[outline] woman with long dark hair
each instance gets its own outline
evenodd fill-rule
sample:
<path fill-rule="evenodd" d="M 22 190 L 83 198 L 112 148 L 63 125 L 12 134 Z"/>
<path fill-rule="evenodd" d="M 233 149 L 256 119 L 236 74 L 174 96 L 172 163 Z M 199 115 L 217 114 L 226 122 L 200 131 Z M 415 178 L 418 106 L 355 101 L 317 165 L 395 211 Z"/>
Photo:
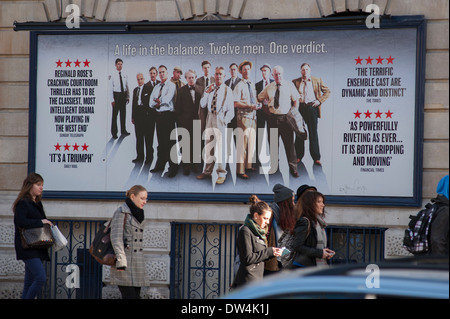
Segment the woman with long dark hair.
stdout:
<path fill-rule="evenodd" d="M 30 173 L 24 181 L 21 189 L 13 205 L 12 209 L 14 213 L 15 237 L 15 248 L 17 260 L 23 260 L 25 264 L 25 271 L 24 286 L 22 294 L 22 299 L 33 299 L 37 297 L 46 281 L 46 273 L 42 261 L 49 260 L 48 248 L 29 248 L 25 249 L 22 245 L 20 233 L 20 229 L 27 229 L 43 227 L 45 223 L 51 226 L 53 225 L 47 218 L 41 201 L 42 197 L 44 180 L 41 175 L 34 173 Z"/>
<path fill-rule="evenodd" d="M 325 228 L 327 225 L 324 219 L 325 215 L 325 197 L 322 193 L 314 191 L 309 191 L 304 193 L 301 199 L 296 205 L 301 205 L 301 216 L 297 221 L 295 226 L 294 245 L 294 250 L 295 254 L 292 266 L 297 267 L 315 266 L 319 264 L 326 265 L 326 260 L 333 257 L 335 252 L 327 248 L 327 238 Z"/>

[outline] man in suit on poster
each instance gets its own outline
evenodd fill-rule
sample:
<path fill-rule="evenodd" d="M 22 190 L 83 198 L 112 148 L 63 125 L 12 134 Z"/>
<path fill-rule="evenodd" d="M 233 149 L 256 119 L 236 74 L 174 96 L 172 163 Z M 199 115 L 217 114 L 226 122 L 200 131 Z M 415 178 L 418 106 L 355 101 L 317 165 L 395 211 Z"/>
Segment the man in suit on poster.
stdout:
<path fill-rule="evenodd" d="M 233 91 L 224 83 L 225 71 L 223 67 L 217 67 L 215 73 L 215 83 L 207 87 L 200 101 L 200 107 L 206 109 L 208 113 L 205 130 L 206 138 L 206 147 L 205 151 L 206 159 L 206 164 L 202 174 L 196 177 L 200 180 L 210 178 L 216 162 L 217 162 L 217 172 L 218 178 L 215 184 L 224 184 L 227 172 L 225 169 L 225 160 L 227 157 L 226 153 L 227 149 L 224 144 L 227 125 L 234 116 L 234 104 Z M 215 158 L 214 152 L 218 155 L 219 159 Z"/>
<path fill-rule="evenodd" d="M 278 138 L 281 137 L 285 150 L 290 172 L 293 177 L 299 177 L 297 169 L 296 155 L 295 152 L 293 130 L 289 124 L 287 115 L 291 107 L 296 107 L 300 96 L 296 88 L 293 83 L 284 79 L 284 69 L 280 66 L 274 66 L 272 73 L 275 81 L 267 86 L 258 96 L 259 103 L 267 99 L 269 114 L 267 118 L 269 131 L 272 127 L 278 129 Z M 275 173 L 279 163 L 275 163 L 275 158 L 271 158 L 271 168 L 269 173 Z"/>
<path fill-rule="evenodd" d="M 303 63 L 301 66 L 301 77 L 292 81 L 300 94 L 300 101 L 299 110 L 304 120 L 307 125 L 309 138 L 309 147 L 310 153 L 315 165 L 321 165 L 320 158 L 321 158 L 318 135 L 318 120 L 321 116 L 321 106 L 328 98 L 331 92 L 321 78 L 311 76 L 311 66 L 307 63 Z M 304 155 L 304 140 L 296 138 L 295 147 L 298 160 L 302 159 Z"/>
<path fill-rule="evenodd" d="M 148 134 L 145 141 L 146 145 L 146 153 L 147 155 L 145 161 L 145 165 L 151 165 L 153 161 L 154 157 L 153 143 L 156 123 L 156 118 L 157 114 L 155 109 L 149 107 L 147 111 L 146 124 L 147 128 L 146 129 Z M 145 85 L 145 89 L 151 95 L 155 86 L 161 82 L 157 79 L 158 73 L 157 67 L 153 66 L 149 70 L 150 79 Z"/>
<path fill-rule="evenodd" d="M 141 72 L 136 75 L 138 86 L 133 90 L 132 109 L 132 122 L 135 126 L 136 144 L 136 158 L 132 161 L 135 163 L 140 163 L 142 162 L 151 163 L 153 159 L 153 138 L 154 124 L 152 128 L 148 123 L 152 121 L 152 110 L 149 106 L 149 102 L 151 93 L 151 88 L 145 84 L 144 76 Z M 146 156 L 144 158 L 144 144 L 145 146 L 145 152 Z"/>
<path fill-rule="evenodd" d="M 168 78 L 167 66 L 161 65 L 158 69 L 159 75 L 161 82 L 155 86 L 150 98 L 150 107 L 156 111 L 156 128 L 158 144 L 157 159 L 155 166 L 151 171 L 152 173 L 164 171 L 166 163 L 169 161 L 169 177 L 173 177 L 176 175 L 178 167 L 178 163 L 173 162 L 170 157 L 170 152 L 176 141 L 170 139 L 171 132 L 175 129 L 174 99 L 176 91 L 176 86 Z"/>
<path fill-rule="evenodd" d="M 112 113 L 111 134 L 114 139 L 118 138 L 117 133 L 118 135 L 117 117 L 120 115 L 121 134 L 125 136 L 130 134 L 126 129 L 126 106 L 129 102 L 129 94 L 128 79 L 127 75 L 122 72 L 123 64 L 123 60 L 118 57 L 115 61 L 115 66 L 116 70 L 109 77 L 109 82 L 110 99 L 112 107 Z"/>
<path fill-rule="evenodd" d="M 184 175 L 189 175 L 191 170 L 195 172 L 199 172 L 196 168 L 196 163 L 194 163 L 194 155 L 193 148 L 194 142 L 193 121 L 199 119 L 198 111 L 199 107 L 199 103 L 202 96 L 199 92 L 195 90 L 195 84 L 197 77 L 195 70 L 189 70 L 184 74 L 187 81 L 187 85 L 183 86 L 178 90 L 175 105 L 175 111 L 177 122 L 177 126 L 180 128 L 185 128 L 189 133 L 189 150 L 186 150 L 181 147 L 182 155 L 182 166 Z M 186 145 L 186 141 L 184 141 L 183 145 Z M 199 141 L 195 141 L 197 144 Z"/>
<path fill-rule="evenodd" d="M 256 156 L 257 156 L 256 160 L 260 165 L 259 155 L 260 157 L 260 143 L 262 146 L 262 141 L 259 140 L 263 138 L 263 136 L 259 136 L 260 132 L 264 132 L 267 121 L 267 117 L 269 113 L 268 106 L 268 101 L 267 99 L 261 102 L 261 107 L 256 112 L 257 125 L 256 136 Z M 265 63 L 260 69 L 262 76 L 262 80 L 255 84 L 257 95 L 262 92 L 264 88 L 274 81 L 270 76 L 272 70 L 270 64 Z M 270 141 L 269 130 L 267 136 L 267 140 Z"/>

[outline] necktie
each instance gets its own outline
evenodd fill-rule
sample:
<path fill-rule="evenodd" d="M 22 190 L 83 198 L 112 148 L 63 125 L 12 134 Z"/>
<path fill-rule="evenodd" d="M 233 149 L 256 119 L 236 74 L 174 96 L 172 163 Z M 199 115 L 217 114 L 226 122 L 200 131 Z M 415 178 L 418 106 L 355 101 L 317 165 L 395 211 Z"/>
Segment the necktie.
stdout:
<path fill-rule="evenodd" d="M 205 87 L 208 87 L 209 85 L 209 78 L 206 78 L 206 83 Z"/>
<path fill-rule="evenodd" d="M 264 81 L 264 89 L 268 84 L 268 82 L 266 81 Z"/>
<path fill-rule="evenodd" d="M 279 104 L 280 88 L 280 84 L 277 84 L 277 88 L 274 99 L 274 108 L 277 109 L 278 109 L 280 105 Z"/>
<path fill-rule="evenodd" d="M 141 87 L 138 87 L 137 95 L 138 99 L 138 105 L 142 105 L 141 94 Z"/>
<path fill-rule="evenodd" d="M 213 97 L 211 106 L 211 110 L 212 114 L 217 114 L 217 110 L 216 106 L 217 100 L 217 94 L 219 87 L 216 87 Z"/>
<path fill-rule="evenodd" d="M 124 92 L 124 88 L 123 83 L 121 72 L 119 72 L 120 84 L 121 92 L 123 93 Z"/>
<path fill-rule="evenodd" d="M 161 83 L 160 87 L 159 96 L 158 94 L 158 99 L 160 99 L 161 98 L 164 85 L 164 83 Z"/>
<path fill-rule="evenodd" d="M 249 92 L 250 96 L 250 102 L 252 105 L 256 104 L 255 96 L 254 95 L 253 91 L 251 87 L 251 83 L 249 82 L 247 82 Z"/>

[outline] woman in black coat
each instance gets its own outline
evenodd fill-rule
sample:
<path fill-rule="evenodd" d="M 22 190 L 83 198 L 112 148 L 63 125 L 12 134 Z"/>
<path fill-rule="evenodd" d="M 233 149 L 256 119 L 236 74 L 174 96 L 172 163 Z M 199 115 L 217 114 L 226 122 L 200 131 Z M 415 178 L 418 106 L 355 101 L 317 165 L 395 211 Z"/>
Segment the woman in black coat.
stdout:
<path fill-rule="evenodd" d="M 327 239 L 325 231 L 326 224 L 324 220 L 324 205 L 325 196 L 317 191 L 307 191 L 302 197 L 300 201 L 298 201 L 296 205 L 302 205 L 296 210 L 301 212 L 300 218 L 298 219 L 294 228 L 295 233 L 294 238 L 294 256 L 292 268 L 312 266 L 316 266 L 318 262 L 325 264 L 327 259 L 332 258 L 335 252 L 326 247 L 327 245 Z"/>
<path fill-rule="evenodd" d="M 43 178 L 38 174 L 32 173 L 24 180 L 22 188 L 18 196 L 13 205 L 15 232 L 15 248 L 17 260 L 23 260 L 25 264 L 25 272 L 24 287 L 22 295 L 22 299 L 33 299 L 38 295 L 46 280 L 46 273 L 42 261 L 49 260 L 48 252 L 48 248 L 40 249 L 24 249 L 21 242 L 20 229 L 27 229 L 43 227 L 44 224 L 53 225 L 46 217 L 41 200 L 43 189 Z"/>
<path fill-rule="evenodd" d="M 240 228 L 237 241 L 237 245 L 240 261 L 239 268 L 231 288 L 236 288 L 249 282 L 259 280 L 263 278 L 264 268 L 264 261 L 274 257 L 281 256 L 282 249 L 275 247 L 268 247 L 266 235 L 268 226 L 272 213 L 270 206 L 253 195 L 250 199 L 251 204 L 250 212 L 247 216 L 243 226 Z"/>

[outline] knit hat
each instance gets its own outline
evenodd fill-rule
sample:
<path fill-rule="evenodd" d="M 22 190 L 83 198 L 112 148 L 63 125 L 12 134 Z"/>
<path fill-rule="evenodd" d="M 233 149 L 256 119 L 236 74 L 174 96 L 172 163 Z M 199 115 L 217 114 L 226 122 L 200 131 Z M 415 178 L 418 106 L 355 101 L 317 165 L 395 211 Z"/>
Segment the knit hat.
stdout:
<path fill-rule="evenodd" d="M 276 184 L 273 188 L 274 196 L 274 201 L 277 203 L 281 202 L 292 197 L 294 195 L 294 191 L 280 184 Z"/>
<path fill-rule="evenodd" d="M 316 192 L 317 190 L 318 189 L 314 186 L 310 186 L 306 184 L 302 185 L 297 189 L 297 201 L 300 197 L 306 190 L 311 188 L 315 190 Z"/>
<path fill-rule="evenodd" d="M 440 194 L 444 196 L 448 199 L 449 199 L 449 175 L 446 175 L 440 180 L 437 186 L 437 194 Z"/>

